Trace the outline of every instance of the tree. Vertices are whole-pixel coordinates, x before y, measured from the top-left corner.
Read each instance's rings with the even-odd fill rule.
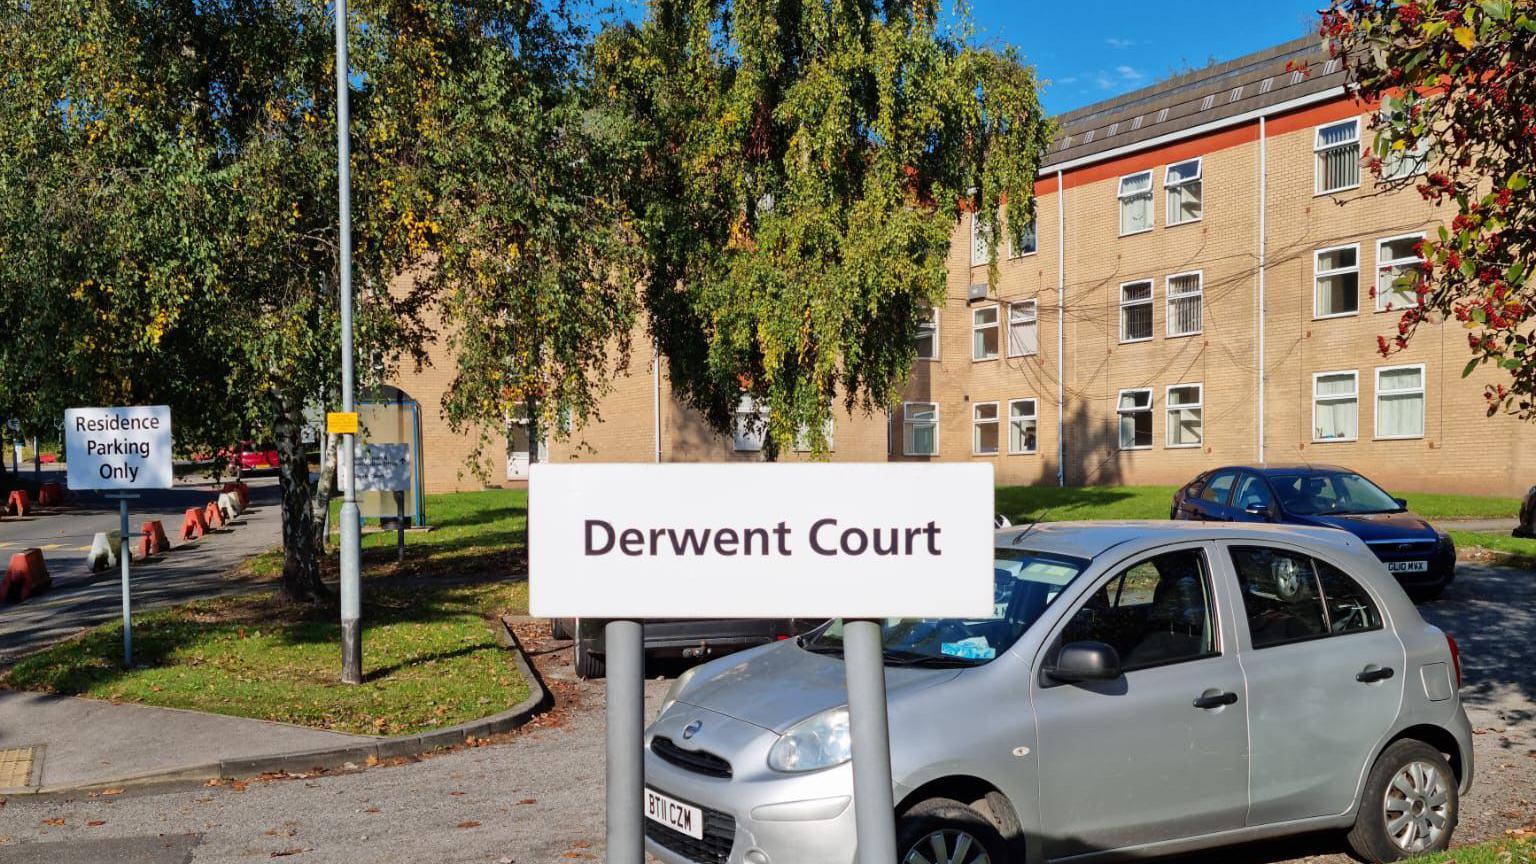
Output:
[[[737,0],[718,4],[652,0],[643,24],[611,26],[599,35],[594,51],[595,86],[620,117],[630,149],[622,188],[637,242],[639,279],[651,333],[666,357],[673,388],[720,432],[728,429],[744,396],[766,409],[770,448],[783,449],[802,431],[814,449],[824,449],[823,430],[837,398],[850,409],[880,410],[894,400],[914,361],[916,330],[930,308],[943,304],[951,233],[961,213],[974,209],[995,264],[1004,225],[1018,235],[1031,219],[1034,180],[1050,135],[1037,100],[1035,76],[1013,50],[991,51],[969,45],[963,9],[954,28],[940,25],[940,3],[927,0],[824,4],[785,0]]]
[[[190,3],[6,0],[0,11],[0,186],[0,309],[24,340],[0,353],[0,403],[27,403],[39,423],[72,404],[168,403],[173,409],[179,448],[210,453],[245,438],[274,439],[281,457],[285,595],[300,601],[324,597],[301,431],[303,407],[335,391],[337,355],[333,42],[327,4],[301,1]],[[382,205],[359,229],[360,343],[386,363],[419,343],[419,297],[392,298],[386,285],[417,250],[387,227],[403,217],[381,193]],[[362,87],[358,100],[360,162],[381,151],[405,162],[417,151],[377,138],[391,117],[410,114],[416,94]],[[417,5],[379,3],[359,17],[370,37],[360,65],[384,80],[399,80],[400,54],[387,51],[383,24]]]
[[[1383,356],[1406,348],[1419,325],[1436,317],[1456,320],[1466,326],[1472,358],[1463,372],[1467,376],[1491,362],[1507,372],[1510,380],[1486,385],[1489,415],[1504,411],[1529,419],[1536,416],[1536,357],[1530,321],[1536,310],[1536,288],[1530,279],[1536,247],[1536,205],[1530,194],[1531,173],[1536,169],[1536,8],[1523,0],[1337,0],[1323,18],[1322,32],[1336,54],[1345,58],[1363,100],[1382,103],[1369,168],[1386,187],[1414,187],[1427,201],[1453,203],[1457,213],[1450,225],[1429,236],[1420,248],[1421,266],[1401,277],[1392,289],[1405,300],[1395,335],[1378,337]]]

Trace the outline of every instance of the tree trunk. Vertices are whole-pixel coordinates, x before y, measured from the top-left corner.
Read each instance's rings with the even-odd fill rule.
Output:
[[[319,550],[324,553],[328,539],[329,519],[329,502],[335,485],[337,474],[336,456],[338,452],[337,440],[338,436],[324,435],[319,438],[322,449],[322,470],[316,486],[313,517]]]
[[[316,602],[330,597],[330,592],[323,583],[319,563],[319,546],[315,524],[307,460],[302,441],[303,413],[301,400],[280,392],[275,398],[276,415],[274,429],[282,504],[283,561],[281,591],[284,598],[296,602]]]

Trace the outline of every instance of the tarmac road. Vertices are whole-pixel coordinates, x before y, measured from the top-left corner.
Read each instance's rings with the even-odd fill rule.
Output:
[[[124,795],[71,801],[13,799],[0,808],[0,858],[10,864],[57,864],[288,861],[386,864],[481,862],[517,864],[602,860],[603,823],[602,688],[570,679],[568,651],[534,657],[560,702],[535,726],[487,746],[464,749],[416,763],[325,776],[148,795]],[[1536,820],[1536,612],[1529,600],[1530,572],[1469,566],[1443,602],[1424,607],[1426,617],[1456,633],[1466,659],[1465,699],[1476,730],[1477,783],[1464,802],[1458,842],[1492,838]],[[1325,836],[1256,845],[1182,860],[1204,864],[1347,863],[1340,837]],[[647,682],[648,705],[655,710],[668,682],[656,678]]]

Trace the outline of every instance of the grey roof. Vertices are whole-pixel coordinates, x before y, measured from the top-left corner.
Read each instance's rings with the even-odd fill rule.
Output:
[[[1189,521],[1124,521],[1054,522],[1002,529],[995,533],[996,548],[1016,548],[1088,559],[1093,559],[1116,547],[1131,544],[1138,548],[1204,539],[1286,540],[1302,544],[1337,549],[1352,547],[1360,548],[1358,539],[1348,532],[1331,528],[1282,524],[1193,522]]]
[[[1307,36],[1240,58],[1179,75],[1110,100],[1084,107],[1057,117],[1058,135],[1042,164],[1042,173],[1067,162],[1336,88],[1347,83],[1343,62],[1331,56],[1319,37]]]

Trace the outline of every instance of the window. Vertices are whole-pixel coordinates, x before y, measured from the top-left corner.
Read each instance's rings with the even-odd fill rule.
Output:
[[[1170,276],[1167,280],[1167,335],[1171,337],[1194,335],[1202,332],[1203,274],[1198,272]]]
[[[1049,653],[1053,659],[1063,645],[1083,641],[1100,642],[1112,646],[1121,657],[1122,669],[1127,672],[1214,656],[1218,653],[1207,570],[1202,552],[1188,549],[1162,553],[1124,569],[1091,594],[1065,625]]]
[[[1407,110],[1400,98],[1390,97],[1384,99],[1377,128],[1380,132],[1376,144],[1378,154],[1382,160],[1380,179],[1388,182],[1406,179],[1427,172],[1432,140],[1428,131],[1410,148],[1405,141],[1390,134],[1394,124],[1400,120]]]
[[[999,356],[999,335],[998,328],[999,322],[998,307],[994,305],[973,309],[973,361],[979,361],[995,359]]]
[[[1166,224],[1172,226],[1201,220],[1203,212],[1202,160],[1198,158],[1168,166],[1165,173],[1166,215]]]
[[[1035,399],[1017,399],[1009,402],[1009,454],[1031,454],[1037,452],[1037,404]]]
[[[1121,450],[1150,448],[1152,444],[1152,391],[1148,389],[1121,390],[1118,397],[1119,437],[1119,445]]]
[[[1249,508],[1260,507],[1274,511],[1273,500],[1265,481],[1257,475],[1244,472],[1233,496],[1232,506],[1238,510],[1246,512]]]
[[[1150,170],[1120,178],[1118,194],[1120,210],[1120,235],[1126,235],[1151,230],[1154,226],[1153,197],[1153,178]]]
[[[1121,293],[1121,329],[1120,342],[1130,342],[1150,340],[1153,336],[1153,283],[1148,280],[1122,284],[1120,289]]]
[[[970,216],[970,230],[971,246],[970,261],[972,268],[990,263],[990,255],[987,245],[985,230],[980,222],[978,213],[972,212]]]
[[[1032,214],[1017,237],[1010,232],[1009,243],[1010,258],[1019,258],[1035,253],[1037,249],[1037,233],[1035,220]]]
[[[758,452],[763,449],[766,429],[766,410],[759,408],[751,396],[742,396],[736,410],[732,429],[733,449],[738,452]]]
[[[1251,641],[1256,650],[1320,637],[1375,630],[1381,626],[1380,615],[1370,597],[1356,581],[1338,568],[1300,553],[1267,547],[1238,546],[1230,550],[1244,604]]]
[[[1359,286],[1358,245],[1352,245],[1316,251],[1314,264],[1315,296],[1314,317],[1322,318],[1357,314],[1359,307]]]
[[[939,335],[938,331],[939,313],[937,308],[929,310],[928,318],[920,322],[916,342],[917,356],[918,360],[939,360]]]
[[[1318,194],[1325,194],[1357,187],[1360,182],[1360,126],[1358,117],[1317,128],[1315,142],[1316,164],[1316,189]]]
[[[1201,500],[1224,506],[1227,502],[1229,494],[1237,477],[1236,471],[1219,471],[1210,478],[1201,490],[1199,496]]]
[[[1038,354],[1037,301],[1031,300],[1009,304],[1009,322],[1008,357],[1015,357]]]
[[[935,403],[905,403],[903,407],[903,436],[904,456],[934,456],[938,454],[938,434],[939,406]]]
[[[1417,289],[1422,263],[1419,253],[1419,244],[1423,242],[1424,235],[1416,234],[1382,240],[1377,243],[1376,307],[1378,311],[1400,310],[1420,305],[1420,300]]]
[[[1203,386],[1198,384],[1168,386],[1166,395],[1167,427],[1166,446],[1171,448],[1198,447],[1203,441]]]
[[[1358,384],[1356,371],[1319,373],[1314,375],[1314,400],[1313,409],[1314,441],[1352,441],[1357,438]]]
[[[978,403],[973,406],[973,455],[996,455],[999,451],[1000,432],[999,409],[998,402]]]
[[[793,442],[793,448],[795,452],[812,452],[814,448],[809,425],[802,423],[797,428]],[[834,426],[834,421],[832,417],[828,417],[823,425],[822,434],[825,452],[830,453],[834,450],[833,438]]]
[[[1425,366],[1419,365],[1377,368],[1376,373],[1376,438],[1419,438],[1424,436],[1425,414]]]

